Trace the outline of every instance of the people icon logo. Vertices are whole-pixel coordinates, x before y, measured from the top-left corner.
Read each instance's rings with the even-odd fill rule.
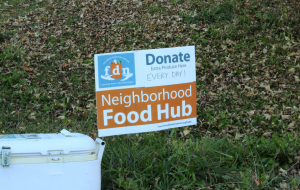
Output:
[[[103,65],[102,67],[98,66],[98,72],[101,76],[99,79],[99,88],[115,87],[120,86],[135,85],[135,70],[134,53],[125,53],[123,54],[116,54],[99,56],[98,61],[99,65]]]

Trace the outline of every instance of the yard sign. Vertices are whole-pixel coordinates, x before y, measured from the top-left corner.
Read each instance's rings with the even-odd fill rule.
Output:
[[[188,46],[186,47],[181,47],[135,51],[101,54],[94,54],[96,88],[97,114],[99,137],[134,133],[138,133],[162,130],[190,125],[195,125],[197,121],[196,98],[195,46]]]

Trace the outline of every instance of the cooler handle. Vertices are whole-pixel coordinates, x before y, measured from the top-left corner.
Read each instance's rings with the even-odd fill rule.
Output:
[[[100,159],[100,163],[101,162],[105,146],[106,142],[105,144],[105,141],[104,141],[99,138],[97,138],[96,141],[98,151],[97,154],[97,159]]]

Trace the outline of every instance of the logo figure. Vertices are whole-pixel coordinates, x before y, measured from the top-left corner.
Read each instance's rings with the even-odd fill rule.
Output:
[[[122,60],[118,60],[118,63],[115,59],[114,62],[111,62],[110,69],[111,73],[110,71],[111,76],[112,74],[111,78],[119,79],[122,78]]]

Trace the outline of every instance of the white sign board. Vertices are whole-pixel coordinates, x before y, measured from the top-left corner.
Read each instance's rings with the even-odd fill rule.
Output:
[[[181,47],[135,51],[101,54],[94,54],[96,88],[97,114],[99,137],[124,134],[148,132],[184,126],[193,125],[197,124],[196,93],[195,46],[188,46],[186,47]]]

